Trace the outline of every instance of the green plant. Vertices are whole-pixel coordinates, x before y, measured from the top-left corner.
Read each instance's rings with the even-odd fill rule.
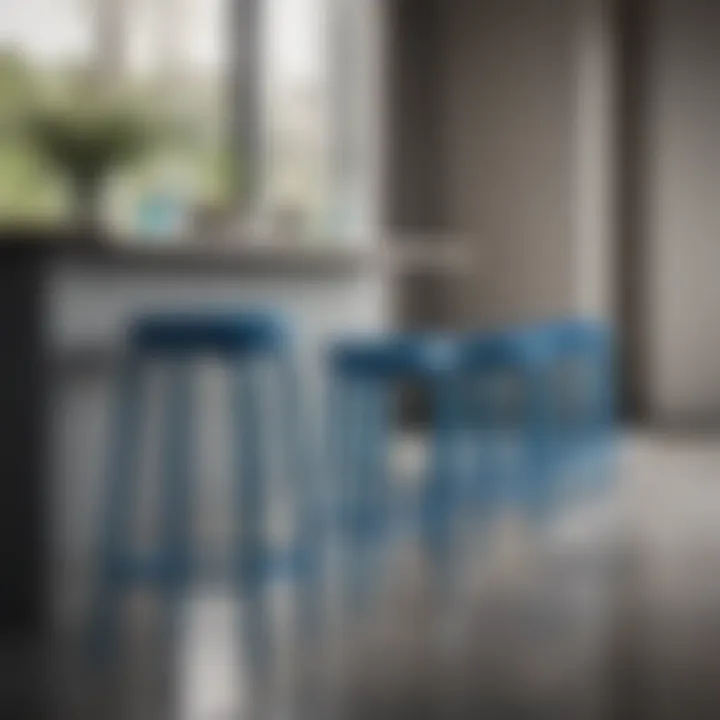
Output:
[[[40,107],[31,110],[26,124],[29,140],[41,157],[63,175],[70,184],[75,195],[76,210],[80,220],[93,223],[97,221],[99,197],[106,177],[119,166],[138,160],[152,143],[155,131],[150,120],[129,106],[92,99],[77,103]]]

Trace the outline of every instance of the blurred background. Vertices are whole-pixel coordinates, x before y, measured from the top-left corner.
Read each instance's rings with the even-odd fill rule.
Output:
[[[607,717],[714,717],[720,701],[712,672],[720,655],[720,494],[720,377],[718,200],[720,93],[720,5],[714,0],[0,0],[0,466],[5,477],[0,522],[0,625],[8,670],[3,700],[49,717],[84,717],[99,711],[84,698],[106,689],[82,676],[64,681],[65,652],[77,655],[87,604],[110,413],[109,395],[122,358],[128,321],[151,308],[270,307],[289,317],[297,331],[310,416],[322,416],[323,357],[329,342],[343,334],[403,331],[444,332],[501,328],[562,316],[588,317],[611,325],[616,338],[620,460],[614,504],[623,528],[605,533],[623,541],[613,628],[603,632],[602,688],[591,711]],[[190,638],[171,715],[177,718],[202,695],[228,702],[241,673],[231,670],[223,690],[203,677],[198,659],[237,669],[223,645],[222,601],[213,595]],[[204,410],[217,419],[200,422],[207,447],[200,526],[223,537],[222,522],[226,422],[215,416],[225,400],[216,367],[200,377]],[[397,425],[398,453],[422,465],[429,417],[423,399],[407,391]],[[411,686],[392,713],[415,713],[420,693]],[[226,717],[212,710],[187,710],[187,717]],[[57,685],[74,689],[62,710]],[[545,716],[534,703],[528,717]]]

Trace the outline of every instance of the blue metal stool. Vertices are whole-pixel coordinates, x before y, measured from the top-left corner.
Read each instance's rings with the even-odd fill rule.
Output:
[[[343,340],[337,343],[330,353],[330,377],[328,434],[334,490],[338,496],[335,507],[340,533],[350,545],[345,568],[349,588],[355,601],[367,590],[367,578],[373,547],[389,539],[389,535],[417,525],[433,558],[440,566],[447,560],[449,533],[453,444],[457,429],[454,378],[458,360],[457,345],[453,340],[419,335],[397,335],[384,338]],[[433,400],[432,451],[431,467],[420,496],[409,502],[395,497],[389,482],[387,466],[391,431],[391,394],[401,381],[416,380],[429,388]]]
[[[612,332],[606,324],[596,321],[570,318],[547,322],[533,331],[544,335],[553,357],[553,370],[548,380],[552,399],[549,418],[558,464],[567,463],[583,457],[594,463],[600,469],[599,478],[611,478],[614,470],[615,448],[615,364]],[[607,487],[602,481],[595,489],[601,490]]]
[[[513,435],[518,459],[511,482],[519,493],[513,500],[522,502],[530,513],[538,518],[548,513],[559,498],[557,477],[563,465],[579,452],[596,452],[611,446],[613,419],[613,365],[610,333],[604,325],[581,320],[569,319],[479,334],[467,339],[464,344],[462,373],[465,385],[485,381],[472,416],[475,427],[480,429],[474,474],[467,485],[485,507],[492,506],[507,489],[501,486],[506,479],[492,461],[494,451],[508,435]],[[565,414],[563,389],[571,385],[569,371],[572,364],[584,371],[581,423],[577,415]],[[511,412],[507,412],[507,398],[491,398],[494,379],[504,373],[510,376],[515,392]]]
[[[540,518],[548,512],[552,504],[551,464],[552,450],[547,419],[550,405],[549,386],[546,382],[552,359],[546,336],[541,333],[510,330],[475,333],[464,340],[461,376],[466,391],[463,415],[470,426],[469,433],[475,444],[474,458],[469,475],[465,477],[461,493],[470,505],[475,505],[482,510],[495,509],[500,505],[519,504],[533,517]]]
[[[306,461],[299,434],[297,381],[291,355],[291,337],[285,324],[272,314],[255,313],[198,312],[142,315],[130,328],[119,381],[115,425],[112,432],[105,513],[102,521],[101,554],[91,632],[95,651],[106,655],[116,650],[119,605],[128,589],[142,584],[158,588],[166,602],[168,617],[174,625],[181,599],[191,583],[207,570],[192,546],[191,531],[193,508],[192,488],[194,467],[193,442],[192,362],[201,357],[213,356],[227,365],[232,374],[231,394],[234,533],[231,564],[224,573],[253,609],[247,637],[252,663],[262,662],[267,651],[267,621],[259,591],[272,577],[292,575],[308,570],[312,554],[307,504],[311,502]],[[159,551],[152,557],[137,557],[130,550],[130,529],[137,492],[137,465],[143,412],[141,405],[149,361],[160,361],[169,374],[164,413],[165,436],[161,510],[161,537]],[[292,548],[272,549],[265,539],[266,487],[259,445],[263,431],[278,430],[278,445],[294,475],[286,490],[294,509],[295,537]],[[259,408],[263,393],[258,372],[260,367],[271,368],[282,390],[283,412],[279,428],[265,427]]]

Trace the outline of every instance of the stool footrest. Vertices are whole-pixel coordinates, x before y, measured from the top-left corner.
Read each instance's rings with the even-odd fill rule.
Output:
[[[148,558],[123,557],[115,559],[108,564],[105,571],[107,580],[110,584],[123,586],[166,585],[174,582],[195,582],[199,580],[221,580],[231,577],[240,582],[263,582],[296,579],[306,576],[312,571],[313,564],[307,551],[299,548],[260,550],[239,561],[225,560],[210,557],[196,558],[185,565],[160,557]]]

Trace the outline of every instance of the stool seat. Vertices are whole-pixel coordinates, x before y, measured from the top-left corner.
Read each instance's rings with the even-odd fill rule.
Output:
[[[600,321],[571,318],[553,320],[528,328],[526,332],[531,335],[544,337],[546,342],[551,344],[556,353],[569,354],[603,352],[609,349],[612,339],[612,333],[608,325]]]
[[[434,375],[446,375],[456,369],[459,358],[457,342],[449,336],[432,336],[417,334],[407,334],[382,337],[345,339],[337,342],[332,348],[330,361],[334,371],[347,378],[358,378],[395,379],[405,377],[430,377]]]
[[[285,323],[274,314],[258,312],[232,312],[195,311],[191,312],[153,313],[142,316],[132,324],[129,337],[130,347],[142,353],[167,355],[207,353],[215,353],[227,356],[255,352],[268,352],[282,348],[287,344],[290,334]]]
[[[495,367],[536,368],[547,366],[552,359],[553,349],[550,336],[546,333],[527,330],[490,331],[472,334],[462,342],[462,368],[467,371],[479,371]]]

